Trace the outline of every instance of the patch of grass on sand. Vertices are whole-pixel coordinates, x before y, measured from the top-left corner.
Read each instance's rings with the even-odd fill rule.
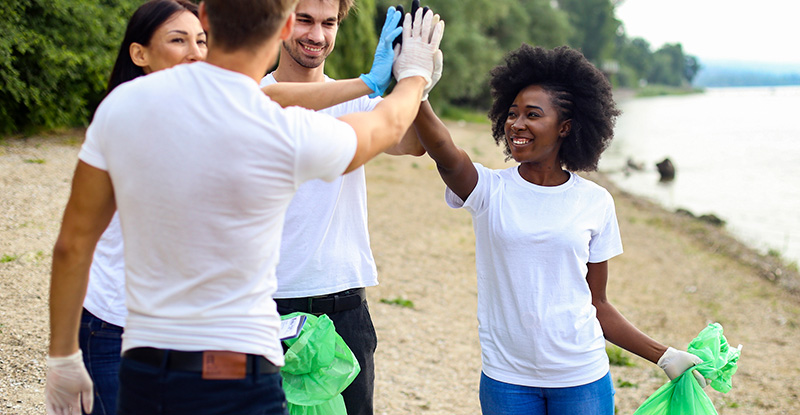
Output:
[[[618,388],[634,388],[638,387],[638,384],[630,382],[625,380],[619,379],[617,379],[616,383]]]
[[[16,255],[11,255],[5,254],[1,257],[0,258],[0,263],[6,263],[14,261],[20,256]]]
[[[396,297],[395,299],[388,299],[384,298],[379,301],[382,303],[387,304],[394,305],[406,308],[414,308],[414,304],[413,301],[405,299],[400,297]]]
[[[607,355],[608,355],[610,364],[617,366],[635,366],[635,363],[631,360],[630,355],[628,352],[615,345],[608,345],[606,348]]]

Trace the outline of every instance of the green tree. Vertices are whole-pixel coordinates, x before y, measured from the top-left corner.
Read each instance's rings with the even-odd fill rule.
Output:
[[[551,47],[565,43],[571,30],[566,13],[553,8],[549,0],[509,0],[500,2],[492,0],[430,0],[426,3],[446,22],[445,34],[441,46],[444,56],[444,75],[430,96],[435,105],[444,103],[479,108],[486,108],[491,100],[488,87],[488,73],[495,66],[500,64],[505,53],[519,47],[522,42]],[[378,0],[380,25],[387,7],[399,4],[394,0]],[[410,1],[402,3],[406,11],[410,11]]]
[[[645,80],[650,72],[653,62],[653,54],[651,50],[650,45],[647,41],[641,38],[636,38],[629,40],[626,36],[622,35],[618,53],[619,58],[622,64],[632,69],[635,78],[630,86],[638,85],[640,80]]]
[[[675,44],[666,44],[653,54],[653,65],[647,79],[649,83],[665,85],[678,87],[687,84],[684,68],[686,63],[685,57],[680,42]]]
[[[377,43],[377,36],[385,18],[385,8],[381,14],[376,15],[376,10],[375,0],[359,0],[346,18],[341,22],[336,41],[335,51],[326,59],[325,71],[328,76],[339,79],[356,77],[369,71]],[[380,25],[377,32],[374,24],[376,20],[380,20]]]
[[[615,3],[611,0],[558,0],[559,7],[567,12],[572,27],[574,31],[570,39],[570,45],[581,50],[587,59],[599,65],[604,60],[613,56],[615,36],[621,24],[615,17]]]
[[[0,40],[0,134],[40,128],[85,125],[93,109],[102,98],[110,69],[129,16],[142,0],[127,0],[88,2],[77,0],[6,0],[0,10],[0,30],[4,34]]]
[[[697,74],[702,67],[698,60],[695,56],[686,55],[684,59],[684,77],[689,84],[692,84]]]

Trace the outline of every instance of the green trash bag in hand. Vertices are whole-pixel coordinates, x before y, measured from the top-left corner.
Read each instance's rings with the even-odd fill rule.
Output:
[[[285,364],[281,369],[284,390],[288,404],[289,414],[294,415],[346,415],[346,409],[341,393],[353,381],[360,371],[360,367],[353,353],[335,330],[334,324],[327,315],[316,316],[303,313],[292,313],[281,318],[288,319],[301,314],[307,316],[299,337],[283,341],[289,347],[285,354]]]
[[[723,327],[718,323],[712,323],[700,332],[697,337],[690,342],[687,351],[703,359],[703,363],[696,365],[660,388],[655,392],[635,411],[633,415],[714,415],[718,414],[710,399],[694,377],[691,372],[696,370],[707,379],[711,381],[710,386],[720,392],[727,393],[732,388],[732,376],[736,371],[740,353],[740,348],[730,348],[723,334]]]
[[[719,392],[726,393],[732,389],[732,377],[736,371],[741,349],[741,345],[737,348],[731,348],[723,334],[723,327],[718,323],[711,323],[689,344],[687,351],[703,359],[703,363],[699,364],[694,367],[703,377],[710,381],[710,386]]]

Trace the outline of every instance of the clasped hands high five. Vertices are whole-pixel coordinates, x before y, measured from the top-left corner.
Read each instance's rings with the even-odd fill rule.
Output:
[[[426,100],[430,92],[442,75],[443,55],[439,47],[444,31],[444,21],[427,8],[418,8],[418,0],[414,1],[413,14],[406,14],[402,26],[398,27],[403,12],[392,7],[389,8],[378,42],[372,68],[368,74],[363,74],[360,78],[374,91],[369,97],[376,97],[382,95],[389,86],[392,74],[399,81],[407,77],[420,76],[424,78],[427,83],[421,100]],[[402,41],[393,48],[393,42],[402,32]]]

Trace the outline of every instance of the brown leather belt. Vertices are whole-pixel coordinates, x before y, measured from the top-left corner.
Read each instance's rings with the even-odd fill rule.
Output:
[[[239,379],[255,371],[262,374],[270,374],[277,373],[280,369],[263,356],[226,351],[194,351],[190,352],[146,347],[127,349],[123,354],[123,358],[132,360],[157,367],[165,366],[168,370],[203,373],[203,377],[207,379]]]

